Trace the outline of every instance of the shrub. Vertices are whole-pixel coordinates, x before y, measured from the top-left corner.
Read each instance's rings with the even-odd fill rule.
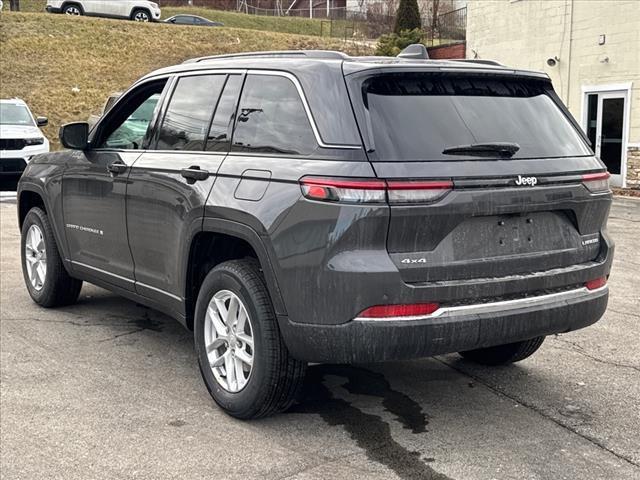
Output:
[[[396,20],[394,30],[394,34],[401,34],[402,31],[407,30],[421,29],[421,19],[417,0],[400,0],[399,6],[396,15]]]
[[[377,45],[375,54],[383,56],[397,56],[403,49],[412,44],[421,43],[423,32],[418,28],[411,30],[404,30],[397,34],[393,33],[381,36]]]

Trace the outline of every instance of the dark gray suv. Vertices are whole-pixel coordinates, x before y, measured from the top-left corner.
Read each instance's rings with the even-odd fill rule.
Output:
[[[338,52],[296,51],[199,58],[146,75],[126,91],[90,131],[86,123],[65,124],[59,135],[66,151],[37,156],[28,166],[19,184],[18,204],[25,283],[33,299],[45,308],[73,303],[84,280],[169,314],[193,331],[201,373],[214,400],[228,413],[239,418],[255,418],[286,409],[295,400],[308,362],[373,362],[459,352],[470,360],[492,365],[519,361],[535,352],[547,335],[579,329],[597,321],[606,310],[613,246],[605,228],[612,197],[605,168],[543,73],[514,70],[489,62],[443,61],[403,58],[349,57]]]

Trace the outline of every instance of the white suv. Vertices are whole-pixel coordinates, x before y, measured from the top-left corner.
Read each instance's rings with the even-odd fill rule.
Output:
[[[0,104],[0,177],[21,175],[31,157],[38,154],[49,152],[49,142],[39,127],[47,125],[48,121],[46,117],[34,117],[25,102],[19,99],[1,99]]]
[[[125,18],[141,22],[158,21],[161,15],[161,11],[158,4],[150,1],[140,0],[47,0],[46,10],[51,13],[63,13],[69,15],[83,15],[116,18]]]

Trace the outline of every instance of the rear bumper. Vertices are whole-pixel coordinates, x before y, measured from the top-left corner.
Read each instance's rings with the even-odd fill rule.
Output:
[[[384,320],[358,319],[339,325],[324,325],[296,323],[285,317],[280,317],[280,326],[286,345],[294,357],[307,362],[336,363],[359,363],[424,357],[509,343],[536,337],[575,330],[591,325],[600,319],[606,308],[608,300],[608,286],[592,291],[582,288],[552,294],[506,301],[462,306],[444,309],[427,316]]]

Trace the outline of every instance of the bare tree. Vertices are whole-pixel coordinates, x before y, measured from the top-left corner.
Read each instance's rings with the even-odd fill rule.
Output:
[[[19,11],[20,9],[20,5],[19,0],[10,0],[10,10],[13,11]]]

